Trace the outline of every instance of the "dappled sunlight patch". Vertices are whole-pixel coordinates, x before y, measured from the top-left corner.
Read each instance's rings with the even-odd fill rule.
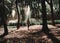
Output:
[[[48,27],[49,29],[56,28],[58,27],[52,25],[48,25]]]

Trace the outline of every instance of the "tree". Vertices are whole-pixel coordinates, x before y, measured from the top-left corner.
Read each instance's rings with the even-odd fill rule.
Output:
[[[41,0],[42,10],[42,19],[43,17],[42,21],[43,19],[42,23],[43,21],[43,26],[42,31],[45,32],[45,33],[50,31],[47,26],[47,16],[46,11],[45,0]]]
[[[52,0],[50,0],[50,4],[51,10],[51,15],[52,25],[54,25],[55,27],[54,18],[53,7],[53,5]]]
[[[55,37],[54,36],[52,33],[49,33],[50,31],[47,26],[47,21],[46,14],[47,16],[46,11],[45,0],[41,0],[42,10],[42,14],[43,22],[43,26],[42,30],[48,37],[49,38],[54,42],[52,43],[60,43],[60,40],[59,40]]]
[[[59,1],[59,16],[60,14],[60,0]]]
[[[53,4],[52,0],[44,0],[50,5],[51,11],[51,15],[52,25],[54,25],[55,27],[54,18],[53,8]],[[49,1],[50,1],[50,2],[49,3]]]
[[[7,13],[5,11],[7,10],[5,6],[4,5],[4,0],[1,1],[2,5],[0,7],[0,13],[1,23],[4,27],[4,32],[0,37],[3,37],[8,34],[7,24],[6,20],[7,22],[6,18],[7,20]]]
[[[18,19],[17,28],[18,30],[20,26],[19,21],[20,23],[20,15],[18,7],[19,7],[18,4],[18,0],[16,0],[16,6],[18,15]]]

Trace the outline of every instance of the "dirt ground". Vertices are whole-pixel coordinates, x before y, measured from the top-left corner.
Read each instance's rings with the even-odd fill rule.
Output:
[[[1,38],[0,37],[0,41],[3,43],[7,42],[5,43],[52,43],[54,42],[50,39],[49,39],[47,35],[46,35],[42,32],[39,34],[31,34],[29,33],[34,33],[40,31],[42,29],[42,25],[32,25],[34,26],[30,26],[28,30],[28,27],[26,26],[21,26],[17,31],[16,27],[15,29],[9,29],[9,34],[4,37],[3,39]],[[58,38],[60,41],[60,36],[59,31],[60,33],[60,28],[55,27],[57,26],[48,25],[48,27],[51,31],[51,33],[53,33],[57,39]],[[1,29],[0,31],[1,33]]]

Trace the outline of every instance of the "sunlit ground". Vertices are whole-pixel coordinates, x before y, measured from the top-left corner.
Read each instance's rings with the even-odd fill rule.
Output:
[[[10,43],[8,42],[13,43],[40,43],[38,42],[43,43],[45,43],[43,42],[48,43],[54,43],[50,40],[52,39],[47,38],[49,37],[47,36],[42,32],[39,34],[31,34],[29,33],[34,33],[40,31],[42,29],[42,25],[33,25],[29,27],[29,31],[27,26],[22,26],[17,30],[16,26],[8,26],[9,34],[2,39],[3,40],[3,39],[7,40],[7,43]],[[55,27],[57,26],[48,25],[48,26],[51,31],[51,33],[53,33],[57,39],[58,38],[60,41],[60,36],[59,31],[60,33],[60,28]],[[3,31],[2,30],[4,29],[0,29],[0,35]],[[4,43],[5,42],[3,42],[3,43]]]

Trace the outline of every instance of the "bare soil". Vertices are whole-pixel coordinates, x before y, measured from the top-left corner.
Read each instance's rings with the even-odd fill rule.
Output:
[[[28,30],[28,27],[26,26],[21,26],[18,30],[16,29],[9,29],[9,34],[4,37],[5,38],[0,38],[1,43],[6,43],[4,42],[9,43],[52,43],[54,42],[50,39],[49,39],[47,35],[46,35],[42,32],[39,34],[31,34],[29,33],[34,33],[40,31],[42,29],[42,25],[32,25],[34,26],[30,26]],[[48,28],[51,30],[50,33],[53,33],[57,39],[58,38],[60,41],[60,28],[55,27],[57,26],[48,25]],[[2,31],[0,28],[0,33],[1,35]]]

